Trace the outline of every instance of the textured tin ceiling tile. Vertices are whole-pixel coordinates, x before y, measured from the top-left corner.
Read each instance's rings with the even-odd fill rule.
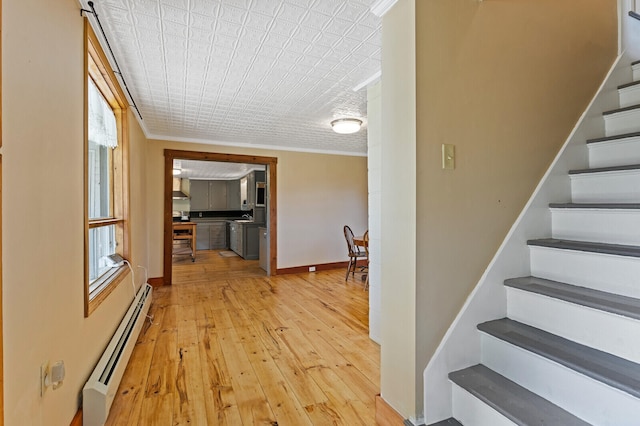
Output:
[[[366,129],[353,135],[337,135],[330,130],[329,122],[336,118],[355,116],[366,120],[366,89],[355,92],[351,89],[380,70],[381,21],[368,10],[374,0],[101,0],[96,8],[130,90],[142,113],[144,126],[151,136],[170,138],[187,138],[223,143],[257,144],[284,148],[366,154]]]

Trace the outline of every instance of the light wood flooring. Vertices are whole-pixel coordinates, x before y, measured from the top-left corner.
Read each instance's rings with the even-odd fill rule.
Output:
[[[379,346],[368,338],[368,296],[359,277],[344,282],[344,270],[267,277],[256,262],[247,262],[238,257],[222,257],[215,251],[199,251],[195,264],[188,259],[173,261],[174,285],[155,289],[150,313],[153,317],[152,324],[148,321],[139,338],[111,409],[107,425],[375,425],[375,395],[379,393]]]

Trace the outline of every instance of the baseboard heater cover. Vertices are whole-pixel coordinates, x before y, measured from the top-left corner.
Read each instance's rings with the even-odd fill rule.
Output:
[[[83,426],[102,426],[106,421],[109,411],[138,336],[146,318],[151,302],[152,288],[149,284],[145,284],[139,290],[133,302],[124,317],[83,389]]]

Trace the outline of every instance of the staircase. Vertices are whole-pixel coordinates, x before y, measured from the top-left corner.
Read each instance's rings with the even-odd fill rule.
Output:
[[[528,240],[531,276],[505,280],[508,317],[479,324],[481,364],[449,373],[453,417],[432,425],[616,425],[640,425],[640,61],[632,63],[633,82],[618,87],[619,108],[603,113],[605,137],[586,141],[590,168],[569,171],[572,203],[550,203],[552,238]]]

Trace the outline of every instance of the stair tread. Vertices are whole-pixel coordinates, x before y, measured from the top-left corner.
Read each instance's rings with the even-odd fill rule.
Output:
[[[478,325],[478,329],[495,337],[554,361],[564,366],[636,397],[640,397],[640,365],[616,356],[569,340],[507,318],[486,322]]]
[[[635,86],[640,85],[640,81],[635,81],[631,82],[618,86],[618,90],[619,90]]]
[[[579,251],[625,256],[634,257],[640,257],[640,247],[636,246],[628,245],[613,244],[584,241],[565,240],[550,238],[529,240],[526,242],[530,246],[537,246]]]
[[[550,203],[548,208],[557,209],[598,209],[607,210],[611,209],[616,210],[636,210],[640,209],[640,203]]]
[[[505,280],[505,286],[522,290],[585,306],[607,312],[631,318],[640,320],[640,299],[615,294],[545,279],[530,276]]]
[[[574,170],[569,170],[569,175],[585,174],[592,173],[599,173],[608,172],[621,171],[640,170],[640,164],[633,164],[631,165],[615,166],[595,168]]]
[[[565,410],[499,374],[483,365],[479,364],[468,368],[450,373],[449,379],[509,419],[517,424],[532,425],[554,425],[577,426],[588,425],[588,423],[576,417]]]
[[[632,105],[607,111],[603,112],[603,116],[611,115],[619,113],[637,110],[640,110],[640,104],[635,104],[637,105]]]
[[[437,422],[438,423],[433,423],[427,426],[464,426],[454,418],[450,418]]]
[[[640,132],[633,132],[631,133],[627,133],[623,134],[597,138],[590,139],[585,142],[588,144],[595,143],[612,141],[616,140],[620,140],[630,138],[638,137],[640,136]]]

